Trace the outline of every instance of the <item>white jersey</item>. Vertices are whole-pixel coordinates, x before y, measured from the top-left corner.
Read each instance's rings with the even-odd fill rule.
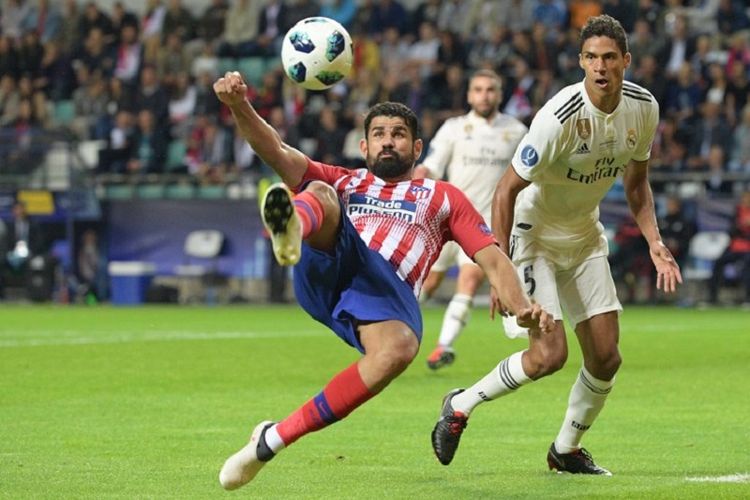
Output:
[[[528,130],[524,124],[510,116],[499,113],[490,122],[473,112],[448,119],[440,128],[430,143],[429,150],[423,164],[430,172],[431,177],[441,179],[447,173],[447,180],[464,192],[487,222],[490,223],[492,199],[496,184],[510,163],[514,152],[521,139]]]
[[[603,228],[599,222],[599,203],[619,176],[623,175],[631,160],[648,161],[658,121],[659,109],[655,98],[643,87],[624,81],[621,101],[610,115],[598,109],[591,103],[582,82],[564,88],[545,104],[536,115],[527,134],[518,146],[512,161],[513,168],[520,177],[532,183],[520,193],[516,203],[513,234],[531,238],[541,242],[545,247],[562,249],[576,247],[583,243],[599,240]]]

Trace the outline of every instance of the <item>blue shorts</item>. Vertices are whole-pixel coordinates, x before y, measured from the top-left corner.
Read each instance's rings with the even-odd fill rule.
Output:
[[[299,303],[313,318],[327,326],[346,342],[364,354],[357,332],[357,322],[373,322],[389,320],[398,320],[408,325],[415,333],[420,343],[422,335],[422,318],[418,302],[410,286],[399,278],[391,264],[376,252],[368,248],[347,217],[342,212],[342,223],[334,253],[330,254],[310,247],[303,242],[300,262],[293,268],[295,294]]]

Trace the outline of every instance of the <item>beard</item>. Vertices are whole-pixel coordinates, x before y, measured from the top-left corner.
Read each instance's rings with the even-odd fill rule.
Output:
[[[395,151],[389,150],[390,158],[382,158],[380,155],[373,160],[369,158],[368,167],[371,172],[378,177],[385,179],[397,178],[402,176],[412,168],[414,161],[413,156],[406,157],[402,157]]]

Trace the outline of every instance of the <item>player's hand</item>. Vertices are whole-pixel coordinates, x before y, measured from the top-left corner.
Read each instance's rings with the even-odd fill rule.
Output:
[[[228,72],[214,83],[213,88],[219,100],[229,106],[239,104],[245,101],[248,88],[239,72]]]
[[[516,317],[517,324],[521,327],[532,329],[538,329],[541,333],[546,334],[550,333],[554,330],[555,322],[553,316],[546,311],[538,304],[532,303],[530,307],[522,309],[523,310],[517,312]]]
[[[682,278],[679,266],[676,262],[670,251],[662,241],[658,241],[650,245],[649,249],[651,258],[655,266],[657,273],[656,288],[668,293],[676,292],[677,284],[682,284]]]
[[[490,318],[494,321],[496,311],[500,316],[505,317],[511,315],[510,309],[500,300],[498,295],[495,289],[491,285],[490,290]]]

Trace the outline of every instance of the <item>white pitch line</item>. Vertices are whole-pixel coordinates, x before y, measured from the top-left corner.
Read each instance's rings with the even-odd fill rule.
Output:
[[[737,474],[718,476],[685,477],[685,480],[691,482],[699,482],[722,483],[745,483],[750,482],[750,474],[744,473],[745,474],[737,473]]]
[[[0,348],[48,346],[81,345],[113,344],[122,343],[173,341],[198,340],[264,339],[285,338],[322,337],[329,334],[321,331],[273,332],[269,331],[259,332],[192,332],[166,331],[146,334],[124,334],[112,337],[57,337],[0,340]]]

